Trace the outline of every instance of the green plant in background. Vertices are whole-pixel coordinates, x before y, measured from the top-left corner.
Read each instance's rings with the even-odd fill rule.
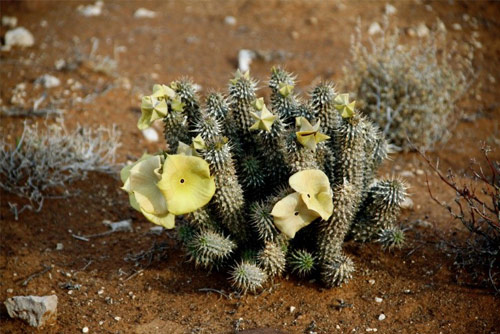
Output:
[[[198,266],[209,270],[228,268],[233,286],[241,292],[254,292],[262,288],[268,279],[280,276],[288,269],[300,276],[319,274],[325,286],[340,286],[352,277],[354,263],[342,250],[345,238],[351,236],[360,241],[377,240],[386,248],[400,246],[405,237],[395,225],[400,205],[405,196],[405,185],[397,180],[375,180],[376,170],[387,156],[387,144],[381,132],[358,112],[347,94],[338,94],[331,83],[322,83],[312,91],[310,101],[305,101],[294,92],[295,76],[277,67],[272,69],[269,85],[271,89],[270,107],[256,93],[256,81],[247,73],[238,72],[230,81],[228,97],[216,92],[209,93],[202,105],[190,80],[180,80],[167,85],[155,85],[152,96],[143,98],[140,128],[162,117],[168,149],[158,155],[145,157],[123,170],[124,189],[130,194],[131,204],[153,223],[172,229],[175,223],[174,215],[186,217],[177,222],[177,232],[189,258]]]
[[[390,32],[386,21],[383,33],[372,39],[369,48],[361,42],[361,30],[359,24],[351,45],[351,58],[344,70],[344,79],[343,86],[354,93],[360,110],[378,124],[389,141],[405,150],[412,150],[415,146],[425,150],[430,149],[438,142],[444,142],[448,139],[450,131],[460,118],[461,114],[456,107],[457,101],[467,93],[476,76],[472,63],[474,56],[474,34],[471,42],[460,45],[464,50],[457,51],[456,45],[447,50],[444,31],[432,31],[425,41],[415,45],[401,44],[398,31]]]

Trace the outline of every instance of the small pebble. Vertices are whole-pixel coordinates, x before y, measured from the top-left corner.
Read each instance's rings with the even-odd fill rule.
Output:
[[[313,16],[314,17],[310,17],[308,20],[308,23],[312,25],[316,25],[318,24],[318,20],[317,18]]]
[[[296,307],[294,306],[290,306],[290,313],[293,313],[296,309]]]
[[[143,135],[146,139],[147,141],[152,142],[156,142],[159,140],[159,136],[157,131],[153,128],[148,128],[143,130],[142,131]]]
[[[375,280],[374,279],[370,279],[369,281],[368,279],[368,283],[371,285],[374,285],[375,284]]]
[[[366,328],[366,332],[376,332],[379,330],[376,328]]]
[[[224,23],[227,25],[233,26],[236,25],[237,21],[235,17],[233,16],[226,16],[224,19]]]
[[[82,15],[88,17],[92,17],[101,15],[102,11],[102,8],[104,4],[102,1],[98,1],[93,5],[85,5],[87,6],[80,5],[77,9]]]
[[[89,328],[87,327],[83,327],[82,329],[82,333],[89,333]]]
[[[296,40],[297,39],[301,36],[300,35],[297,31],[292,31],[291,34],[292,39]]]
[[[6,292],[10,294],[11,293],[13,293],[13,289],[11,288],[7,289]]]
[[[429,32],[429,28],[423,23],[420,23],[417,28],[416,32],[418,37],[423,38],[428,36],[430,31]]]
[[[461,25],[458,23],[454,23],[452,26],[453,29],[457,31],[461,31],[462,29]]]
[[[18,22],[17,17],[3,16],[2,19],[2,25],[5,26],[12,28],[16,27]]]
[[[370,35],[374,35],[379,33],[382,32],[382,29],[379,23],[377,22],[373,22],[370,26],[368,30],[368,34]]]
[[[392,15],[396,13],[397,11],[397,10],[394,6],[390,4],[386,4],[385,7],[385,13],[388,15]]]
[[[134,13],[134,18],[155,18],[157,15],[157,13],[153,11],[143,8],[138,8]]]
[[[250,65],[252,62],[254,58],[255,60],[256,55],[254,51],[246,49],[240,49],[238,55],[238,67],[240,71],[245,72],[249,70],[250,69]]]
[[[29,47],[34,45],[34,38],[30,31],[23,27],[20,27],[10,30],[5,33],[5,46],[14,46]]]
[[[104,323],[105,322],[101,320],[100,322],[99,320],[99,324],[101,327]]]
[[[405,170],[406,171],[402,171],[400,174],[400,176],[406,178],[410,177],[414,177],[414,176],[413,172]]]
[[[375,297],[375,302],[380,303],[382,303],[383,299],[379,297]]]
[[[407,196],[401,204],[400,207],[405,210],[409,210],[413,209],[414,205],[414,204],[411,198]]]
[[[381,314],[378,316],[378,320],[381,321],[385,320],[386,318],[385,314],[381,313],[383,314]]]
[[[121,317],[117,316],[115,316],[114,319],[116,321],[120,321],[121,319]]]
[[[61,243],[57,243],[56,247],[56,251],[57,250],[59,251],[64,249],[64,245]]]
[[[417,169],[416,172],[416,174],[422,176],[420,175],[424,175],[424,171],[421,169]]]

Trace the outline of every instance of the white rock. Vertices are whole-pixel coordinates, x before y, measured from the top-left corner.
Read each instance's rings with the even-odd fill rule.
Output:
[[[83,327],[82,329],[82,333],[89,333],[89,328],[87,327]]]
[[[385,320],[386,318],[385,313],[384,315],[383,313],[379,315],[378,318],[379,321]]]
[[[4,303],[11,318],[19,318],[29,323],[29,325],[36,327],[42,326],[51,321],[55,320],[57,316],[57,307],[58,299],[56,295],[52,295],[48,296],[17,296],[7,299]]]
[[[441,32],[445,33],[447,30],[445,24],[440,20],[438,20],[437,25],[437,29],[440,33]]]
[[[380,303],[382,303],[383,299],[379,297],[375,297],[375,302]]]
[[[377,22],[373,22],[370,26],[368,30],[369,35],[374,35],[382,32],[382,29],[379,23]]]
[[[92,5],[80,6],[79,5],[78,10],[83,16],[90,17],[97,16],[101,15],[102,11],[103,3],[102,1],[97,1],[96,3]]]
[[[111,229],[111,232],[132,232],[133,230],[132,225],[132,221],[131,219],[127,219],[117,222],[111,222],[107,220],[103,220],[103,224],[107,226]]]
[[[255,59],[256,55],[254,51],[245,49],[241,49],[238,54],[238,67],[240,71],[245,72],[249,70],[251,62]]]
[[[65,66],[66,68],[66,61],[63,59],[59,59],[55,61],[54,65],[57,71],[62,70]]]
[[[392,15],[396,13],[397,11],[397,10],[394,6],[390,4],[386,4],[385,7],[385,13],[388,15]]]
[[[420,176],[425,174],[423,170],[422,169],[418,169],[414,172],[416,172],[416,174]]]
[[[370,285],[374,285],[375,284],[375,280],[373,279],[369,279],[368,282]]]
[[[29,47],[34,45],[34,38],[30,31],[23,27],[20,27],[7,31],[5,35],[5,46],[14,46]]]
[[[233,16],[227,16],[224,18],[224,22],[226,25],[230,25],[232,26],[236,25],[237,21],[235,17]]]
[[[64,249],[64,247],[63,243],[57,243],[56,247],[57,248],[55,249],[59,251]]]
[[[416,220],[414,224],[415,224],[416,227],[429,228],[433,226],[431,223],[425,220],[417,219],[419,220]]]
[[[452,26],[453,29],[457,31],[461,31],[462,29],[461,25],[458,23],[454,23]]]
[[[294,306],[290,306],[290,313],[293,313],[296,309],[296,307]]]
[[[18,22],[17,17],[3,16],[2,17],[2,26],[6,26],[12,28],[16,27]]]
[[[144,8],[140,8],[136,10],[134,14],[134,18],[155,18],[157,15],[157,13],[153,11]]]
[[[163,233],[164,228],[161,226],[154,226],[150,228],[149,232],[156,235],[161,235],[162,231]]]
[[[400,207],[405,210],[409,210],[413,209],[414,204],[411,198],[407,196],[401,204]]]
[[[142,130],[142,132],[147,141],[152,142],[156,142],[159,140],[159,136],[157,131],[153,128],[149,128]]]
[[[366,328],[366,332],[376,332],[379,330],[376,328]]]
[[[420,23],[417,27],[416,32],[418,37],[423,38],[428,36],[430,31],[429,32],[429,28],[423,23]]]
[[[35,80],[35,83],[43,85],[46,88],[52,88],[57,87],[60,85],[60,81],[58,78],[48,74],[46,74],[40,77]]]
[[[414,176],[413,172],[405,170],[406,171],[402,171],[400,174],[400,176],[405,178],[414,177]]]
[[[114,319],[116,321],[120,321],[121,319],[121,317],[117,316],[115,316]]]

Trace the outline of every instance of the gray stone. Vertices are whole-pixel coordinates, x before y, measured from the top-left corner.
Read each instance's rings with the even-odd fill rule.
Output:
[[[58,299],[56,295],[51,295],[47,296],[17,296],[9,298],[4,302],[8,313],[11,318],[19,318],[25,321],[30,325],[34,327],[40,327],[56,320],[57,314],[57,307]]]

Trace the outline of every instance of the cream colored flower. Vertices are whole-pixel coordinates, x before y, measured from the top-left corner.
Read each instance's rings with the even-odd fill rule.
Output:
[[[304,117],[296,117],[296,125],[300,127],[299,131],[296,133],[297,139],[303,146],[308,148],[312,150],[316,150],[316,144],[325,140],[330,139],[330,137],[320,132],[319,131],[320,123],[319,119],[313,127],[308,120]]]
[[[155,97],[151,96],[144,96],[142,99],[141,110],[142,114],[138,122],[137,127],[141,130],[148,128],[154,120],[160,119],[166,116],[168,109],[167,103],[165,99],[159,99]]]
[[[276,227],[289,238],[293,238],[297,231],[309,224],[320,216],[317,212],[308,209],[301,197],[300,193],[292,193],[275,204],[271,212]]]
[[[340,111],[342,118],[349,118],[353,117],[354,113],[355,101],[351,102],[349,102],[349,94],[340,94],[335,97],[334,102],[335,103],[334,107],[339,111]]]
[[[210,175],[209,164],[201,158],[192,156],[180,155],[168,155],[163,166],[163,173],[159,182],[158,186],[166,200],[166,203],[170,212],[176,215],[186,214],[204,206],[210,201],[215,192],[215,186],[214,177]]]
[[[305,170],[293,174],[289,179],[289,184],[293,190],[299,193],[307,208],[318,213],[324,220],[327,220],[333,212],[332,190],[331,189],[328,178],[321,170]]]
[[[124,167],[120,174],[121,178],[124,183],[122,188],[129,193],[130,202],[133,208],[141,212],[151,222],[165,227],[169,229],[175,227],[175,217],[168,210],[165,198],[157,186],[158,181],[162,178],[159,172],[161,165],[161,156],[153,156],[145,154],[142,158],[132,165]]]
[[[270,131],[273,124],[277,117],[277,116],[271,113],[267,108],[264,103],[264,99],[259,97],[254,103],[255,110],[260,111],[256,113],[254,112],[250,112],[251,116],[257,121],[250,127],[250,130],[259,130]]]

